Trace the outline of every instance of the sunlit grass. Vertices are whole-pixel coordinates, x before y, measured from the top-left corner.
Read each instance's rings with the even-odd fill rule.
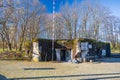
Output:
[[[6,47],[4,50],[3,52],[3,48],[0,48],[0,53],[7,51],[9,51]],[[12,50],[12,51],[19,52],[21,51],[14,49],[12,49]]]
[[[6,47],[3,52],[3,49],[4,48],[0,48],[0,53],[1,53],[8,50],[7,49]]]
[[[111,52],[112,53],[120,53],[120,50],[116,49],[112,49]]]

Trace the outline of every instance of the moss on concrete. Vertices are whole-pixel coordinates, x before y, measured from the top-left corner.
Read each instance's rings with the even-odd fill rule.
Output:
[[[89,39],[80,38],[78,39],[74,39],[68,40],[70,39],[64,39],[60,40],[60,39],[54,41],[54,48],[57,49],[69,49],[73,50],[73,54],[77,53],[76,52],[76,46],[78,43],[79,42],[89,42],[87,43],[92,44],[92,51],[94,51],[99,48],[99,49],[105,47],[107,43],[108,44],[110,43],[101,42],[95,41],[97,40]],[[52,50],[52,40],[48,39],[42,39],[38,38],[40,39],[34,39],[33,42],[39,42],[39,45],[42,46],[42,53],[41,53],[43,56],[43,61],[45,59],[46,53],[48,57],[46,58],[49,60],[51,60]]]

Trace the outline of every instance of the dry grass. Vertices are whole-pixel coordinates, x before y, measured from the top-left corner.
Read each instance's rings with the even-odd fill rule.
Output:
[[[118,50],[112,49],[111,52],[111,53],[115,54],[113,53],[120,53],[120,50]]]
[[[9,79],[14,80],[45,80],[68,80],[85,79],[96,79],[94,78],[103,79],[108,79],[108,80],[112,79],[119,80],[120,78],[120,59],[118,58],[108,58],[101,60],[104,62],[98,63],[99,62],[93,63],[83,63],[77,64],[69,63],[63,62],[65,63],[60,63],[44,62],[36,62],[20,61],[0,61],[0,73],[5,76]]]

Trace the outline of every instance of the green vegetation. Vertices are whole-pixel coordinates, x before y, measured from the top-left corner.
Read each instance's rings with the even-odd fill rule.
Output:
[[[10,51],[6,48],[5,47],[4,52],[3,50],[4,49],[0,48],[0,53],[6,52],[5,51]],[[21,51],[14,49],[12,49],[12,50],[12,51],[19,52]]]
[[[115,46],[115,47],[111,44],[110,43],[111,48],[111,52],[114,53],[120,53],[120,43],[116,43]]]
[[[3,49],[4,48],[0,48],[0,53],[1,53],[8,50],[7,49],[6,47],[3,52]]]
[[[111,52],[112,53],[120,53],[120,50],[116,49],[112,49]]]

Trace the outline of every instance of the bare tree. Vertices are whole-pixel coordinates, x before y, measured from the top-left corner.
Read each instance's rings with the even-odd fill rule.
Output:
[[[11,1],[8,2],[6,2],[7,7],[4,7],[3,12],[2,19],[2,33],[4,36],[6,42],[8,46],[9,50],[12,50],[12,44],[10,39],[10,35],[9,32],[10,26],[8,26],[10,23],[10,16],[11,18],[14,12],[13,2]],[[4,6],[4,4],[2,5]]]
[[[39,35],[40,31],[39,33],[40,25],[41,22],[39,21],[41,21],[42,17],[40,14],[42,14],[45,9],[45,5],[44,7],[39,1],[35,0],[36,1],[32,0],[34,4],[31,4],[30,0],[26,0],[28,1],[24,1],[20,3],[26,5],[26,7],[23,7],[21,10],[20,18],[19,23],[20,27],[18,35],[19,35],[19,49],[21,52],[23,44],[26,39],[29,39],[30,41],[34,38],[35,38]],[[32,11],[31,9],[32,7]]]
[[[120,22],[119,18],[114,17],[116,16],[109,16],[105,22],[104,25],[105,23],[105,28],[104,29],[106,34],[105,34],[106,36],[106,40],[111,42],[113,48],[117,48],[117,45],[119,41],[118,42],[119,38],[118,39],[119,35],[119,27],[120,25],[119,20]]]
[[[63,7],[62,5],[61,12],[62,16],[65,22],[66,31],[67,35],[66,37],[69,39],[72,39],[73,35],[72,32],[73,34],[72,30],[72,26],[71,22],[72,18],[71,20],[72,13],[71,15],[71,9],[68,4],[67,2]]]
[[[61,14],[57,13],[55,15],[55,24],[54,22],[55,28],[55,33],[54,31],[55,35],[55,39],[65,39],[66,37],[64,26],[65,24]]]
[[[81,26],[82,30],[81,28],[83,36],[83,37],[88,38],[88,32],[87,34],[88,30],[88,29],[90,22],[91,15],[92,11],[92,7],[91,3],[87,1],[88,2],[85,2],[81,3],[80,8],[80,14],[79,12],[80,16]]]
[[[45,6],[40,3],[39,0],[32,0],[33,5],[32,3],[31,5],[31,0],[21,1],[15,0],[17,1],[13,0],[4,0],[0,2],[1,4],[2,2],[2,10],[0,7],[0,11],[1,9],[3,13],[1,13],[0,20],[0,24],[2,25],[1,28],[1,35],[3,38],[3,35],[8,46],[9,50],[12,50],[12,47],[16,47],[19,46],[19,50],[21,51],[23,46],[23,42],[24,44],[25,40],[29,40],[28,39],[31,41],[35,38],[39,36],[40,31],[40,27],[43,23],[43,19],[44,19],[42,15],[45,11]],[[16,44],[18,43],[19,45]]]

